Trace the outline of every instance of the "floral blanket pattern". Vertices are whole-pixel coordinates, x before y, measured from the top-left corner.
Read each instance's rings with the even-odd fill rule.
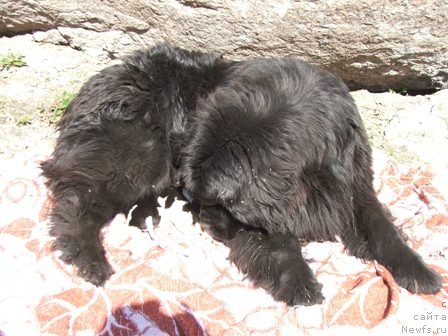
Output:
[[[191,214],[182,211],[183,201],[177,201],[168,209],[160,208],[162,219],[159,227],[148,233],[128,226],[124,215],[118,215],[102,232],[108,258],[116,272],[103,288],[97,288],[75,276],[73,268],[62,263],[51,249],[52,238],[47,233],[48,214],[51,203],[37,164],[45,157],[1,162],[0,179],[0,335],[212,335],[409,335],[418,333],[447,334],[448,314],[448,185],[445,177],[395,164],[380,152],[375,152],[376,187],[380,198],[391,209],[396,224],[407,238],[410,245],[419,252],[427,263],[444,276],[444,288],[435,296],[413,295],[397,286],[386,269],[375,262],[365,263],[344,253],[341,243],[311,243],[304,247],[304,254],[323,285],[324,304],[307,307],[289,307],[275,301],[261,289],[255,288],[226,260],[228,249],[213,240],[192,223]]]

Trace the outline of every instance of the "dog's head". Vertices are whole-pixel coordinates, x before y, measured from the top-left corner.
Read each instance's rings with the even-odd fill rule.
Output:
[[[242,216],[236,216],[239,212],[259,212],[274,213],[272,209],[281,207],[289,202],[296,192],[299,172],[301,168],[300,154],[308,150],[298,150],[296,144],[300,143],[301,135],[310,133],[295,116],[299,115],[297,111],[298,97],[303,91],[298,90],[294,78],[287,77],[287,71],[282,68],[267,77],[273,71],[257,63],[253,67],[241,61],[232,71],[226,82],[205,98],[198,101],[197,107],[194,111],[188,137],[182,154],[182,183],[196,202],[205,205],[222,205],[241,221]]]
[[[278,198],[285,193],[290,186],[283,188],[284,182],[289,180],[284,175],[286,167],[281,167],[281,163],[286,161],[278,157],[283,155],[280,150],[275,153],[270,153],[275,149],[278,138],[278,120],[266,118],[262,108],[270,105],[264,99],[262,103],[237,90],[222,89],[212,94],[205,100],[199,102],[182,157],[182,183],[184,187],[191,195],[193,200],[203,205],[221,205],[231,208],[241,205],[247,206],[250,201],[254,204],[270,204],[274,202],[273,198]],[[260,95],[259,100],[264,97]]]
[[[247,170],[250,170],[248,161],[243,148],[237,144],[230,142],[218,148],[212,143],[208,142],[206,143],[196,144],[196,150],[184,158],[182,180],[185,189],[191,194],[193,200],[203,205],[213,205],[217,204],[224,205],[239,201],[243,193],[242,189],[246,186],[248,181]]]

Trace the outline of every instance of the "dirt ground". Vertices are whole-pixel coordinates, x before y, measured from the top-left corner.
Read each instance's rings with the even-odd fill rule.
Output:
[[[86,79],[104,67],[110,65],[112,61],[92,52],[84,52],[65,46],[36,43],[30,34],[16,37],[0,39],[0,57],[10,52],[24,56],[25,66],[8,68],[0,66],[0,131],[3,135],[0,139],[0,159],[9,159],[21,156],[40,154],[49,154],[57,134],[53,123],[54,115],[62,103],[60,98],[65,94],[74,94]],[[391,92],[383,93],[370,93],[366,91],[352,92],[363,118],[373,147],[383,150],[397,162],[419,167],[448,171],[448,90],[443,90],[431,95],[421,96],[406,96]]]

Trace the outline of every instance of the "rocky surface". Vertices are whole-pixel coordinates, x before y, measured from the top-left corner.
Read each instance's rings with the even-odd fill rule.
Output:
[[[0,71],[0,131],[3,135],[0,139],[0,158],[4,159],[22,155],[49,154],[56,135],[54,125],[49,123],[49,116],[52,107],[64,91],[75,92],[86,79],[97,71],[113,62],[107,58],[99,58],[83,51],[75,50],[67,46],[59,46],[34,42],[33,35],[23,35],[15,38],[0,38],[0,56],[10,51],[24,55],[27,66],[18,68],[4,69]],[[368,130],[373,147],[382,149],[396,161],[417,167],[421,166],[438,170],[448,171],[448,90],[443,90],[431,95],[421,96],[405,96],[391,92],[377,94],[363,90],[352,92]],[[24,117],[30,121],[24,123]]]
[[[417,96],[405,96],[391,92],[375,94],[363,90],[352,93],[364,120],[373,146],[384,150],[397,162],[409,165],[448,171],[448,90],[443,90],[431,95]]]
[[[234,58],[287,55],[296,56],[326,67],[337,73],[354,88],[424,90],[448,87],[448,51],[446,47],[448,32],[448,4],[446,0],[372,1],[365,0],[261,1],[198,0],[136,1],[96,1],[18,0],[0,2],[0,34],[9,36],[31,32],[37,41],[67,45],[94,55],[109,55],[115,57],[121,55],[131,48],[144,46],[163,41],[190,48],[215,50]]]
[[[3,135],[0,140],[0,157],[10,158],[18,154],[24,154],[28,152],[36,152],[36,146],[40,147],[45,150],[52,145],[56,135],[54,126],[49,123],[48,116],[51,106],[58,104],[58,100],[64,91],[75,92],[86,79],[108,64],[110,60],[86,56],[84,52],[78,51],[68,47],[56,46],[48,44],[42,45],[35,42],[31,35],[24,35],[11,38],[0,38],[0,57],[10,52],[25,56],[26,66],[0,70],[0,131]]]

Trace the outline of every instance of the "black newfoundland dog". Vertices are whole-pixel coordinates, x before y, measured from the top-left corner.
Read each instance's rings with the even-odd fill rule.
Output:
[[[132,214],[131,224],[143,228],[148,214],[158,223],[157,197],[166,194],[170,186],[180,183],[200,209],[200,220],[205,230],[230,247],[230,258],[254,283],[270,292],[275,299],[291,305],[322,303],[321,287],[302,256],[299,240],[334,240],[339,236],[349,252],[360,258],[377,260],[388,268],[401,286],[418,293],[435,293],[441,288],[441,278],[424,264],[420,257],[403,242],[376,198],[372,185],[371,154],[362,122],[346,86],[336,76],[292,58],[235,62],[225,61],[217,55],[191,52],[162,45],[136,53],[121,64],[107,68],[88,81],[66,111],[59,124],[59,136],[53,156],[41,165],[54,199],[50,232],[63,260],[76,266],[80,276],[96,285],[102,285],[112,272],[99,239],[99,228],[120,212],[127,212],[136,203],[138,207]]]
[[[270,59],[244,62],[234,65],[226,81],[204,99],[200,100],[191,122],[188,141],[183,151],[182,184],[196,202],[201,204],[200,221],[205,229],[216,239],[225,242],[230,247],[230,259],[256,285],[266,289],[275,299],[291,305],[310,305],[322,302],[321,286],[302,256],[299,240],[334,240],[339,237],[350,254],[368,260],[376,260],[390,270],[398,284],[412,292],[429,294],[437,292],[441,286],[441,277],[427,267],[420,257],[403,242],[394,226],[388,219],[375,194],[372,184],[371,152],[361,118],[345,84],[337,77],[302,61],[291,59]]]
[[[99,229],[119,212],[127,213],[134,204],[139,205],[132,213],[131,224],[144,229],[146,216],[151,215],[156,224],[160,218],[157,212],[157,197],[167,192],[169,187],[177,183],[176,170],[179,164],[180,147],[184,144],[188,113],[196,104],[197,97],[205,95],[214,88],[229,65],[217,55],[192,52],[164,45],[160,45],[148,50],[136,52],[121,64],[108,67],[90,79],[81,89],[78,95],[67,108],[58,125],[59,137],[52,157],[41,166],[53,199],[50,234],[55,237],[55,248],[62,252],[61,259],[76,266],[79,276],[96,285],[102,285],[112,272],[99,239]]]

